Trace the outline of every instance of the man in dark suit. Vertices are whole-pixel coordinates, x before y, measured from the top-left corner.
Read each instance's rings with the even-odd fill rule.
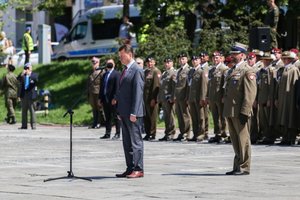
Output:
[[[125,172],[121,174],[116,174],[117,177],[122,178],[126,177],[129,178],[138,178],[144,176],[143,167],[143,144],[142,133],[144,110],[143,92],[144,86],[144,72],[133,59],[134,56],[132,47],[129,45],[122,45],[119,49],[119,57],[121,62],[124,66],[124,69],[121,75],[119,89],[116,96],[118,116],[121,120],[122,129],[123,145],[125,157],[127,168]]]
[[[27,117],[28,109],[30,112],[30,121],[31,127],[32,129],[36,129],[36,119],[34,107],[34,101],[37,97],[37,88],[36,84],[38,80],[38,76],[36,73],[32,72],[32,67],[30,63],[26,63],[24,67],[24,71],[18,76],[18,80],[20,81],[20,92],[19,97],[21,98],[22,116],[22,125],[20,129],[27,129]]]
[[[114,102],[115,97],[117,90],[118,92],[119,85],[120,73],[114,69],[115,65],[113,58],[106,61],[106,71],[102,78],[101,83],[100,93],[99,94],[100,104],[103,105],[106,121],[105,125],[106,127],[106,134],[99,139],[105,139],[110,138],[112,126],[112,120],[114,120],[116,131],[115,135],[112,139],[119,139],[120,137],[120,123],[117,117],[115,100]]]

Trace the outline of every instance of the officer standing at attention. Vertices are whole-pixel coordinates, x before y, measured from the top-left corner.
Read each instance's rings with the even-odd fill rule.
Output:
[[[28,109],[30,112],[30,121],[31,127],[32,129],[36,129],[36,117],[34,107],[34,101],[37,97],[37,90],[38,74],[32,72],[32,67],[30,63],[26,63],[23,71],[18,77],[19,82],[20,80],[20,93],[19,93],[21,100],[21,104],[22,110],[21,108],[22,114],[22,125],[19,129],[27,129],[27,122]]]
[[[10,124],[14,124],[16,123],[15,116],[15,108],[17,104],[17,99],[19,84],[19,80],[18,82],[16,75],[13,73],[15,69],[16,68],[12,65],[8,65],[7,67],[8,73],[3,77],[3,81],[2,86],[4,91],[5,99],[5,103],[7,110],[7,117],[5,118],[6,122]]]
[[[213,137],[209,139],[209,143],[213,143],[215,142],[219,143],[222,137],[225,138],[227,137],[226,132],[226,121],[224,117],[223,116],[223,110],[224,104],[222,101],[224,93],[224,88],[223,88],[225,76],[226,72],[227,74],[228,67],[222,62],[221,61],[222,56],[223,56],[221,52],[217,51],[216,50],[213,54],[213,60],[214,64],[210,70],[209,71],[208,95],[209,105],[212,114],[214,125],[214,131],[215,137]]]
[[[209,62],[209,56],[207,52],[203,51],[204,52],[201,52],[199,56],[200,56],[201,62],[201,68],[204,69],[208,70],[208,72],[211,68],[211,67],[208,62]],[[205,138],[203,139],[208,139],[209,123],[209,110],[208,103],[206,103],[206,105],[204,107],[205,123]]]
[[[104,111],[103,113],[103,108],[98,101],[99,97],[100,88],[101,80],[105,71],[104,69],[100,69],[99,67],[100,63],[100,59],[96,57],[91,58],[92,69],[88,77],[87,85],[88,91],[87,90],[88,100],[92,109],[93,119],[93,124],[88,128],[100,128],[100,124],[104,124],[105,120]],[[99,121],[100,118],[100,122]]]
[[[175,125],[175,108],[174,101],[176,78],[176,72],[173,66],[173,59],[169,57],[167,57],[164,61],[165,70],[162,74],[160,82],[160,88],[158,98],[159,104],[160,102],[162,106],[165,125],[164,137],[159,139],[159,141],[169,141],[174,139],[174,136],[176,132]]]
[[[22,48],[24,51],[25,55],[25,59],[24,66],[25,64],[30,62],[30,56],[31,52],[34,48],[33,40],[30,34],[31,33],[31,29],[30,27],[26,27],[26,30],[23,36],[22,44]]]
[[[157,68],[155,66],[156,63],[154,58],[150,56],[146,58],[146,67],[147,67],[144,72],[145,81],[144,88],[144,95],[145,109],[146,111],[144,119],[144,124],[146,136],[142,139],[147,140],[154,140],[156,136],[156,128],[157,124],[158,108],[157,99],[160,85],[160,81],[161,71]]]
[[[188,64],[188,58],[186,53],[181,53],[178,57],[180,66],[178,70],[177,71],[176,79],[175,94],[175,103],[176,101],[175,108],[178,120],[179,127],[180,133],[176,139],[173,140],[176,141],[186,141],[189,136],[191,130],[191,126],[190,115],[187,99],[188,93],[188,75],[190,68]]]
[[[189,141],[194,141],[199,142],[203,141],[207,137],[205,134],[205,113],[204,115],[206,105],[208,77],[208,69],[202,69],[200,63],[201,62],[199,56],[193,56],[192,59],[193,68],[189,71],[189,80],[188,78],[189,92],[188,99],[190,111],[192,122],[192,127],[194,136],[190,139],[187,140]]]
[[[252,113],[252,106],[255,100],[257,87],[256,86],[256,75],[254,70],[247,65],[247,62],[244,61],[245,57],[245,53],[247,49],[247,46],[240,43],[236,43],[232,48],[231,53],[235,63],[233,67],[228,73],[226,77],[224,87],[225,87],[224,100],[224,109],[223,113],[227,120],[231,139],[235,155],[233,165],[233,170],[229,172],[226,172],[226,175],[250,175],[251,151],[251,144],[249,130],[249,120]]]

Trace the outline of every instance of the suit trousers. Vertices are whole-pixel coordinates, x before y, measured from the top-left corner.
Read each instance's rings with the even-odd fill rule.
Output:
[[[235,153],[233,166],[233,170],[236,171],[249,172],[250,174],[251,154],[251,144],[249,130],[249,124],[250,118],[248,121],[245,125],[242,125],[237,117],[228,117],[227,119],[230,136],[233,147]]]
[[[121,116],[122,134],[122,138],[123,146],[125,157],[127,168],[128,171],[143,171],[144,168],[143,163],[143,157],[144,151],[142,135],[143,119],[142,117],[137,117],[137,121],[134,123],[130,121],[129,116],[125,117],[126,116]]]
[[[205,132],[205,122],[204,109],[205,108],[200,106],[199,101],[191,101],[193,102],[189,102],[190,113],[192,122],[192,130],[194,135],[193,138],[197,138],[199,136],[204,134]]]
[[[163,113],[164,117],[165,127],[165,135],[170,136],[174,136],[176,132],[175,123],[175,108],[174,103],[170,103],[167,101],[163,101],[162,104]]]
[[[34,102],[31,98],[30,94],[26,92],[25,92],[24,96],[21,100],[22,114],[22,127],[27,128],[27,124],[28,120],[27,121],[28,109],[30,112],[30,120],[31,128],[36,128],[36,117],[34,107]]]
[[[156,105],[153,107],[150,106],[150,102],[147,102],[145,105],[146,114],[144,118],[145,133],[148,135],[155,136],[156,136],[157,123],[158,109],[158,104],[154,104]]]
[[[190,122],[190,114],[188,106],[186,102],[187,101],[176,101],[176,112],[178,120],[179,127],[180,133],[179,137],[185,137],[189,138],[190,133],[191,129]]]
[[[224,117],[223,116],[223,110],[224,104],[220,101],[210,101],[209,106],[212,113],[213,120],[214,126],[214,134],[216,135],[224,133],[226,133],[226,121]]]
[[[116,107],[117,106],[113,106],[110,102],[104,102],[104,111],[106,120],[105,124],[106,128],[106,132],[107,134],[111,134],[112,126],[112,121],[113,119],[115,124],[116,130],[116,134],[120,135],[120,122],[117,116]]]

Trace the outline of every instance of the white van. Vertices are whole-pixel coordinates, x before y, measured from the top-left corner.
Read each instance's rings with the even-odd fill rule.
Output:
[[[123,5],[115,5],[113,6],[105,6],[101,7],[93,8],[89,10],[81,16],[79,18],[77,22],[70,31],[59,44],[53,50],[52,59],[62,59],[86,57],[104,55],[111,54],[117,51],[119,47],[119,43],[117,40],[119,33],[119,28],[122,22],[122,17]],[[134,5],[130,5],[130,20],[134,25],[140,23],[140,12],[138,8]],[[103,23],[99,23],[93,16],[97,16],[100,12],[103,16]],[[131,43],[133,47],[137,46],[136,38],[132,38]]]

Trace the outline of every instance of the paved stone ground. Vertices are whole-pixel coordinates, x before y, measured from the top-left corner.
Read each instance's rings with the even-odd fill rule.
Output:
[[[65,176],[70,168],[69,139],[69,127],[51,126],[37,126],[37,130],[18,130],[19,125],[10,125],[0,124],[0,200],[57,200],[72,199],[76,200],[123,199],[173,199],[273,199],[300,199],[300,146],[285,147],[279,146],[252,146],[252,161],[251,176],[227,176],[223,174],[232,169],[233,151],[231,144],[219,144],[176,142],[145,142],[145,177],[140,179],[121,179],[115,178],[115,173],[123,172],[125,165],[121,141],[105,140],[98,139],[104,134],[104,129],[89,129],[85,127],[73,127],[73,169],[74,175],[92,179],[92,182],[76,179],[66,179],[44,182],[43,179]],[[158,138],[162,137],[162,130],[159,130]]]

